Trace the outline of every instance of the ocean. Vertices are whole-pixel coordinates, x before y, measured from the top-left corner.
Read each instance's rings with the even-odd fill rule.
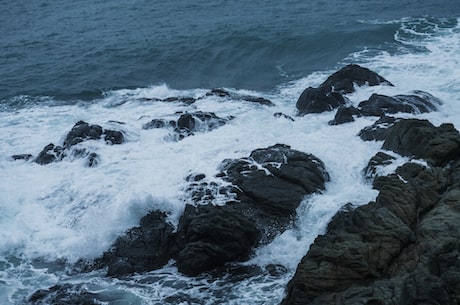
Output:
[[[352,62],[373,70],[392,82],[394,86],[361,87],[347,97],[355,107],[373,93],[392,95],[424,90],[442,101],[437,112],[398,115],[428,119],[435,125],[451,123],[460,129],[460,2],[452,0],[409,1],[339,0],[234,1],[182,0],[175,3],[136,0],[78,1],[3,1],[0,13],[0,232],[0,304],[27,304],[27,299],[33,292],[59,284],[79,285],[98,295],[102,304],[279,304],[284,295],[284,288],[315,237],[324,232],[331,217],[345,204],[363,205],[375,199],[377,193],[363,176],[362,170],[382,145],[378,142],[363,142],[357,132],[376,121],[374,117],[361,117],[350,123],[334,126],[328,124],[335,112],[296,116],[295,102],[305,88],[319,86],[331,73]],[[79,274],[68,271],[80,259],[96,259],[127,229],[137,225],[148,211],[158,209],[168,213],[169,222],[176,224],[189,199],[184,191],[189,173],[204,173],[209,182],[217,180],[218,166],[224,159],[246,157],[254,149],[267,147],[277,143],[286,144],[297,150],[313,154],[323,161],[331,178],[324,192],[306,197],[299,207],[292,227],[278,236],[270,244],[258,248],[252,258],[240,266],[258,266],[264,271],[268,265],[282,265],[286,271],[280,274],[265,272],[239,279],[204,274],[193,278],[180,274],[172,261],[162,269],[119,279],[105,277],[103,270]],[[127,143],[107,146],[103,141],[88,141],[80,145],[100,155],[98,166],[86,167],[84,159],[71,157],[44,166],[25,160],[12,160],[12,155],[29,153],[35,156],[49,143],[62,144],[68,131],[80,120],[123,132]],[[225,126],[175,142],[167,129],[142,129],[143,125],[156,118],[169,119],[179,112],[208,111],[221,117],[234,116]],[[274,102],[273,108],[236,98],[243,95],[261,96]],[[203,97],[192,104],[157,100],[173,97]],[[212,88],[221,88],[233,94],[233,99],[206,95]],[[272,116],[278,112],[291,116],[295,121]],[[409,159],[398,157],[397,165]]]

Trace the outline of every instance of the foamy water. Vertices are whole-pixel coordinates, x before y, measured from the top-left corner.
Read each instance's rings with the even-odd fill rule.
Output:
[[[278,304],[283,296],[285,286],[300,260],[317,235],[323,233],[330,218],[345,204],[363,205],[376,198],[377,193],[364,178],[362,171],[371,157],[380,150],[381,142],[363,142],[357,135],[362,128],[372,124],[377,118],[357,118],[355,122],[336,126],[328,125],[335,112],[296,117],[295,103],[302,90],[309,86],[318,86],[332,71],[318,71],[295,82],[281,85],[274,92],[256,92],[226,88],[232,92],[260,96],[270,99],[277,106],[269,107],[238,100],[227,100],[212,95],[189,105],[175,103],[147,101],[142,98],[164,98],[174,96],[201,97],[209,89],[175,90],[165,85],[129,90],[108,91],[103,99],[59,106],[57,101],[0,111],[0,128],[2,136],[0,150],[0,304],[19,304],[36,289],[49,287],[57,283],[85,283],[88,289],[106,295],[109,303],[162,304],[172,302],[168,297],[183,293],[183,304]],[[183,191],[186,186],[185,178],[191,173],[204,173],[208,180],[217,180],[218,166],[224,159],[246,157],[252,150],[276,144],[284,143],[295,149],[313,154],[323,161],[331,177],[324,193],[307,196],[298,209],[298,217],[292,229],[285,231],[270,244],[257,249],[255,256],[243,265],[257,265],[263,268],[271,264],[283,265],[288,272],[281,275],[263,274],[239,281],[230,281],[204,276],[192,279],[179,274],[172,264],[160,270],[122,280],[104,278],[102,273],[66,275],[65,265],[56,264],[56,260],[72,263],[81,258],[90,259],[100,256],[121,233],[138,223],[141,217],[154,208],[168,212],[170,221],[176,224],[184,207],[190,200]],[[416,115],[438,125],[448,121],[460,129],[460,26],[443,27],[426,21],[406,20],[394,40],[404,42],[399,51],[390,53],[384,50],[365,50],[352,54],[340,64],[354,62],[370,68],[392,82],[395,86],[362,87],[348,97],[354,106],[374,93],[391,95],[409,94],[414,90],[425,90],[443,101],[437,112]],[[67,133],[79,119],[124,132],[127,142],[121,145],[107,145],[102,141],[88,141],[78,145],[100,154],[100,163],[94,168],[85,167],[83,159],[66,158],[62,161],[43,166],[28,161],[12,161],[11,155],[23,153],[37,154],[50,142],[61,145]],[[142,125],[155,118],[177,118],[176,111],[209,111],[221,117],[234,116],[226,125],[208,132],[197,133],[180,141],[171,141],[168,129],[142,129]],[[295,121],[272,116],[276,111],[294,117]],[[396,162],[403,162],[408,158],[401,158]]]

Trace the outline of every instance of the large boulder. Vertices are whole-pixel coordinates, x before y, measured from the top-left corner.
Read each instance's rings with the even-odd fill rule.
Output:
[[[449,176],[453,173],[450,169],[436,168],[425,168],[420,165],[407,164],[398,169],[398,174],[378,178],[375,184],[381,192],[375,201],[347,212],[340,212],[332,219],[325,235],[319,236],[311,246],[309,251],[300,263],[293,278],[289,283],[283,305],[300,304],[458,304],[460,300],[459,282],[460,246],[460,189],[458,184],[453,184]]]
[[[367,68],[354,64],[349,64],[328,77],[318,88],[326,92],[351,93],[355,91],[354,85],[361,86],[365,85],[374,86],[382,84],[386,85],[393,86],[391,83],[381,76]]]
[[[139,226],[129,229],[117,239],[109,251],[105,252],[101,258],[96,261],[96,265],[102,267],[107,267],[107,276],[118,276],[132,273],[149,271],[163,267],[173,255],[173,235],[174,227],[167,221],[166,214],[159,211],[152,211],[141,219]]]
[[[304,115],[310,113],[319,113],[327,111],[331,111],[346,103],[345,99],[341,94],[326,92],[320,89],[316,88],[309,87],[302,92],[296,103],[296,107],[299,115]]]

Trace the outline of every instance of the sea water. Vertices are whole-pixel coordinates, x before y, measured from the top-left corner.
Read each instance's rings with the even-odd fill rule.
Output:
[[[391,81],[395,86],[361,87],[347,97],[355,107],[373,93],[392,95],[424,90],[442,101],[437,112],[402,116],[428,119],[435,125],[448,122],[460,127],[460,32],[458,4],[447,2],[412,6],[409,1],[383,5],[370,1],[342,2],[313,2],[289,1],[283,4],[266,1],[258,5],[244,2],[246,10],[223,1],[183,1],[173,7],[160,3],[154,7],[142,1],[130,1],[122,15],[118,0],[95,4],[85,1],[56,4],[43,1],[32,4],[19,1],[16,5],[3,3],[9,12],[20,11],[27,15],[35,8],[43,21],[18,16],[2,39],[2,98],[0,109],[0,304],[23,304],[34,291],[58,284],[82,285],[85,290],[96,293],[100,302],[108,304],[278,304],[283,297],[285,287],[300,260],[318,234],[324,233],[330,218],[345,204],[361,205],[375,199],[377,193],[365,179],[362,170],[372,156],[380,150],[381,142],[363,142],[357,135],[361,129],[373,123],[376,118],[362,117],[344,125],[330,126],[334,112],[296,116],[295,101],[306,87],[317,86],[337,69],[349,63],[356,63],[367,67]],[[207,181],[221,182],[215,176],[223,159],[246,157],[252,150],[276,144],[282,143],[321,158],[331,178],[324,192],[306,197],[298,208],[292,227],[278,236],[272,243],[257,249],[249,261],[239,264],[240,268],[258,265],[263,272],[241,276],[217,277],[209,273],[191,279],[178,273],[173,261],[162,269],[121,279],[106,278],[102,270],[79,275],[68,270],[79,259],[90,260],[99,256],[128,228],[138,225],[140,218],[154,208],[167,212],[169,221],[176,225],[186,203],[192,203],[185,190],[189,173],[205,173]],[[70,158],[44,166],[25,160],[13,161],[11,155],[25,153],[36,155],[48,142],[61,145],[68,131],[80,120],[123,132],[127,142],[121,145],[110,145],[94,140],[78,144],[100,155],[98,166],[87,168],[82,159]],[[155,118],[175,118],[177,112],[208,111],[222,117],[235,116],[227,125],[208,132],[199,132],[180,141],[173,141],[167,129],[143,130],[142,125]],[[207,96],[192,104],[151,101],[171,97],[203,97],[212,87],[221,87],[236,94],[260,96],[271,100],[276,106],[270,107],[235,99]],[[267,266],[282,265],[284,272],[270,273]],[[295,120],[272,116],[277,111],[290,116]],[[126,29],[138,31],[125,39]],[[217,198],[214,204],[225,204],[225,198]],[[378,7],[373,16],[364,13]],[[156,17],[158,29],[150,27]],[[340,13],[349,14],[339,22]],[[409,159],[398,157],[399,164]],[[326,18],[334,28],[327,27]],[[137,53],[145,46],[145,53]]]

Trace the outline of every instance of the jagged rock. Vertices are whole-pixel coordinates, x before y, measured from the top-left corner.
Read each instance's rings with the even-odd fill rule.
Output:
[[[218,117],[214,112],[206,112],[198,111],[193,113],[178,113],[180,115],[177,121],[160,119],[155,119],[143,125],[142,129],[167,128],[172,128],[174,132],[171,136],[171,139],[176,140],[181,140],[186,137],[193,135],[197,132],[204,132],[213,130],[222,126],[235,117],[229,116],[225,118]]]
[[[341,105],[338,109],[334,118],[334,119],[329,122],[328,121],[329,125],[337,125],[346,123],[351,122],[355,121],[354,120],[353,116],[360,116],[360,111],[356,108],[352,106],[347,106]]]
[[[376,155],[371,158],[368,164],[364,170],[365,176],[368,179],[373,180],[378,174],[378,168],[391,164],[395,158],[383,152],[378,152]]]
[[[260,234],[252,219],[246,217],[233,205],[229,204],[224,206],[217,206],[209,205],[195,206],[187,205],[179,224],[178,233],[181,251],[177,254],[176,263],[179,271],[188,275],[195,275],[221,266],[225,263],[231,261],[238,261],[247,259],[251,253],[255,245],[259,242]]]
[[[325,92],[351,93],[355,91],[354,86],[361,86],[365,85],[374,86],[382,84],[386,85],[393,86],[392,84],[381,76],[374,72],[368,69],[355,64],[351,64],[344,67],[327,78],[325,82],[324,82],[318,87]]]
[[[45,165],[62,159],[63,157],[63,148],[60,146],[55,146],[55,145],[51,143],[46,146],[43,149],[35,159],[34,162],[35,162],[41,165]]]
[[[399,120],[393,117],[383,116],[372,125],[364,128],[358,134],[361,139],[365,141],[381,141],[385,140],[390,128],[393,124]]]
[[[302,92],[296,103],[296,107],[299,115],[304,115],[310,113],[319,113],[327,111],[331,111],[346,103],[346,102],[342,95],[337,93],[329,93],[317,88],[309,87]]]
[[[284,118],[289,120],[293,122],[295,121],[294,118],[291,117],[291,116],[284,114],[280,112],[276,112],[278,113],[274,113],[274,117],[277,118]]]
[[[54,286],[47,289],[41,289],[34,292],[27,300],[29,304],[38,305],[97,305],[102,303],[97,300],[98,294],[90,292],[82,285],[59,284]]]
[[[382,148],[393,151],[403,156],[413,157],[427,160],[428,163],[436,166],[443,165],[456,158],[460,155],[460,137],[459,133],[452,124],[443,124],[438,127],[436,127],[426,120],[410,119],[398,121],[388,130]]]
[[[248,259],[257,245],[266,244],[287,228],[304,196],[324,189],[329,177],[321,160],[312,155],[295,150],[286,145],[277,144],[266,148],[254,150],[248,158],[224,161],[220,167],[221,171],[218,176],[228,184],[223,186],[215,182],[208,182],[204,174],[190,174],[185,179],[191,184],[186,190],[195,205],[187,204],[176,231],[167,223],[165,215],[159,212],[153,212],[141,220],[140,226],[129,230],[115,242],[112,248],[96,261],[95,268],[108,267],[108,274],[112,276],[120,276],[131,273],[148,271],[159,268],[171,259],[176,259],[176,265],[181,272],[190,276],[222,267],[227,263]],[[218,194],[226,198],[225,205],[214,205],[213,200]]]
[[[456,304],[460,301],[459,283],[460,247],[460,188],[451,177],[455,171],[449,168],[425,167],[419,164],[407,163],[396,170],[397,174],[377,178],[374,184],[380,191],[376,201],[347,212],[340,212],[332,219],[325,235],[319,236],[311,246],[309,251],[299,265],[295,275],[288,285],[286,298],[282,301],[282,305],[301,304]]]
[[[415,114],[436,111],[436,107],[431,101],[436,99],[426,93],[422,97],[415,95],[397,95],[393,97],[378,94],[374,94],[366,101],[361,102],[358,106],[360,109],[360,113],[365,116],[382,116],[386,114],[394,114],[399,112],[406,113],[411,113]]]
[[[206,93],[204,97],[215,96],[228,98],[236,100],[241,100],[249,102],[267,106],[274,106],[273,102],[265,98],[249,95],[242,95],[230,92],[226,90],[220,88],[216,88]]]
[[[145,272],[159,268],[166,264],[173,255],[173,248],[174,244],[173,237],[173,226],[168,222],[164,213],[157,211],[152,211],[141,219],[139,226],[130,229],[118,238],[110,250],[104,253],[102,257],[96,261],[96,265],[103,267],[108,267],[107,276],[118,276],[138,272]]]

